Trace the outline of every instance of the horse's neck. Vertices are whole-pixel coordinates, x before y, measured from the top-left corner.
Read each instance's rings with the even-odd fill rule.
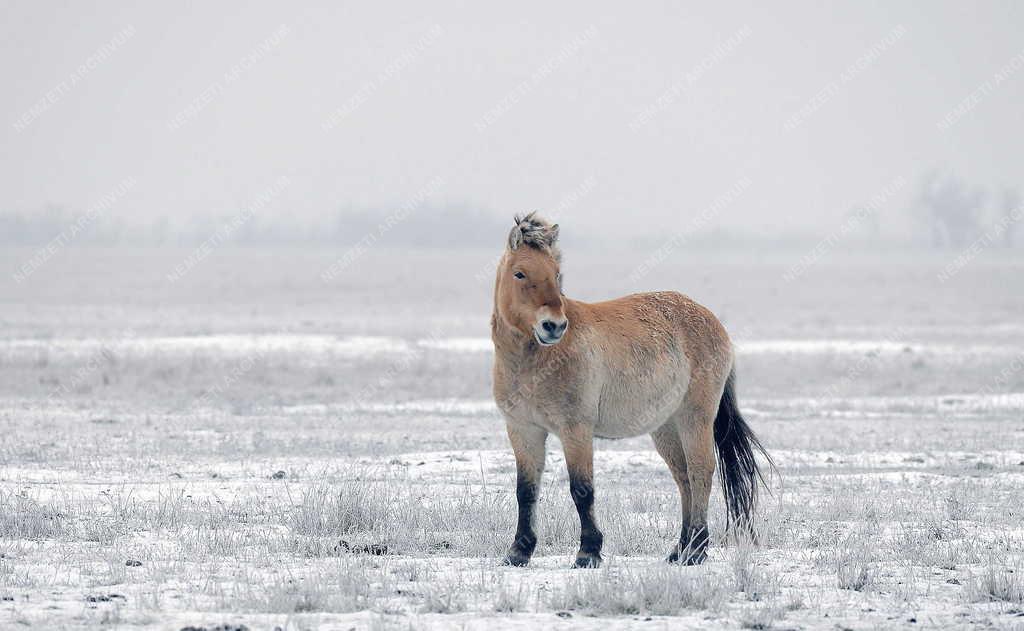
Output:
[[[491,319],[492,336],[498,356],[513,359],[517,359],[527,354],[530,350],[530,345],[534,341],[512,327],[508,326],[498,312],[498,308],[496,304]]]

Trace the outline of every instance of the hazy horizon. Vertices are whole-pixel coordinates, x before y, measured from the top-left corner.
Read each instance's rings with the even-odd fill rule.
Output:
[[[1019,105],[1024,99],[1024,51],[1019,40],[1024,8],[1014,3],[932,4],[923,12],[913,2],[823,7],[809,3],[731,8],[667,5],[645,8],[589,5],[498,9],[458,3],[390,10],[313,3],[296,10],[272,4],[207,6],[200,15],[179,16],[173,7],[107,4],[96,7],[7,3],[0,45],[0,73],[12,94],[1,106],[0,216],[32,222],[59,208],[68,217],[94,213],[93,229],[108,224],[125,236],[159,227],[174,234],[239,216],[256,226],[294,224],[312,231],[365,214],[416,216],[418,208],[467,209],[494,222],[531,209],[572,219],[597,236],[657,237],[687,230],[763,236],[835,234],[855,209],[868,207],[872,219],[857,228],[879,238],[909,238],[922,229],[915,214],[925,175],[934,170],[960,179],[963,192],[981,192],[976,232],[1000,218],[1005,189],[1021,190]],[[8,226],[7,241],[20,241]]]

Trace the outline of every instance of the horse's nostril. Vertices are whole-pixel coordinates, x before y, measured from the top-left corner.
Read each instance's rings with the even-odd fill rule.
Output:
[[[568,322],[564,321],[560,323],[557,323],[551,320],[545,320],[541,322],[541,327],[548,336],[555,338],[561,337],[567,327]]]

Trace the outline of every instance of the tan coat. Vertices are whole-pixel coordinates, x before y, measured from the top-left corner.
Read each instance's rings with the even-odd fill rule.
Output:
[[[492,337],[495,346],[494,393],[497,405],[506,418],[508,434],[517,459],[517,495],[520,511],[517,533],[505,562],[517,565],[527,564],[537,542],[533,527],[533,510],[544,462],[544,446],[548,433],[559,436],[565,452],[571,492],[581,519],[581,545],[575,565],[588,568],[599,564],[603,537],[593,517],[593,437],[621,438],[650,433],[678,483],[682,502],[683,530],[669,560],[693,563],[703,561],[707,543],[707,508],[716,460],[716,422],[733,367],[733,351],[725,329],[709,310],[676,291],[638,294],[599,303],[585,303],[562,296],[557,243],[558,228],[533,215],[517,219],[496,276]],[[724,439],[731,455],[754,462],[749,449],[759,445],[743,423],[730,390]],[[738,507],[747,517],[753,501],[740,497]],[[754,494],[750,488],[736,488],[739,493]],[[750,463],[738,462],[737,473]]]

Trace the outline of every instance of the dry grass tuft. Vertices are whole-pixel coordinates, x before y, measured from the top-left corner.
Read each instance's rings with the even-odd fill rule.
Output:
[[[733,591],[728,581],[706,568],[691,568],[662,565],[655,565],[632,569],[619,567],[610,564],[601,570],[568,578],[562,586],[552,590],[547,599],[546,605],[553,610],[581,611],[589,615],[676,615],[688,609],[719,609]]]
[[[1019,567],[1014,568],[1002,567],[995,564],[989,564],[982,575],[974,578],[970,583],[966,592],[968,602],[982,602],[1001,601],[1016,604],[1024,604],[1024,571]]]
[[[7,492],[0,490],[0,539],[16,539],[36,540],[55,539],[67,537],[74,521],[66,508],[58,508],[40,503],[36,500],[22,493]]]

